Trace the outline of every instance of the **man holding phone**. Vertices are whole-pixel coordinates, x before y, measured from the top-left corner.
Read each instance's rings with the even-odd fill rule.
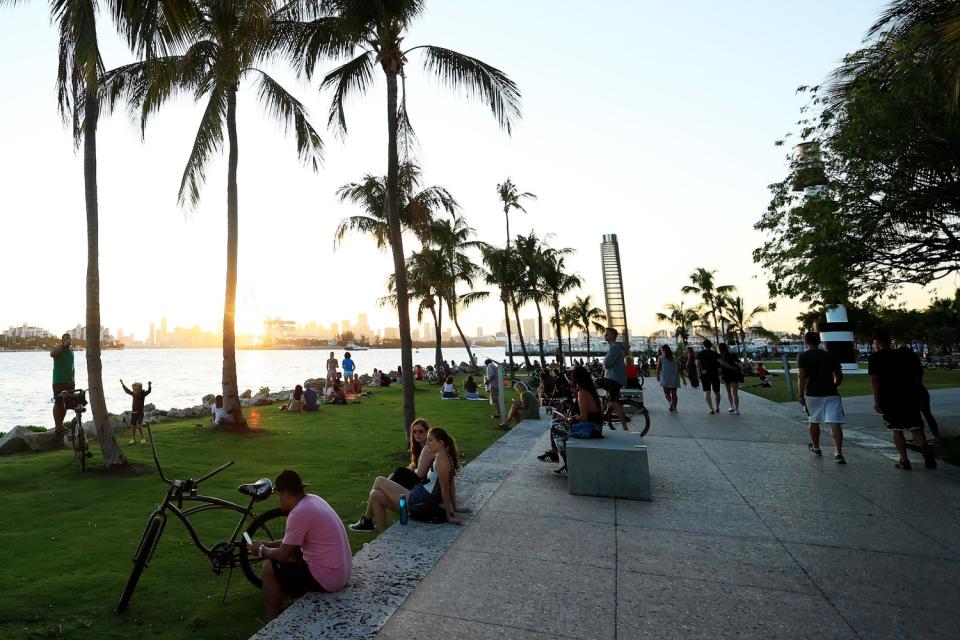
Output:
[[[286,469],[277,476],[274,487],[281,508],[289,513],[283,541],[251,541],[247,538],[248,552],[265,560],[262,573],[264,602],[268,619],[272,620],[280,614],[285,594],[295,598],[309,592],[334,592],[345,588],[350,576],[352,567],[352,553],[342,521],[326,501],[317,495],[305,493],[305,485],[296,471]]]

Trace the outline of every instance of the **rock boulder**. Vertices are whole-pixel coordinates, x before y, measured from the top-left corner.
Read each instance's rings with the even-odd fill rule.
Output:
[[[32,452],[51,451],[64,448],[63,438],[56,435],[54,431],[39,432],[31,431],[23,426],[16,426],[0,440],[0,455],[6,455],[23,452]]]

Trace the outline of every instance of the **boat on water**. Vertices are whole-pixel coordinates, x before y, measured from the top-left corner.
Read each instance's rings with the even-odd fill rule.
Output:
[[[369,350],[369,347],[365,346],[358,345],[353,342],[348,342],[344,348],[348,351],[364,351]]]

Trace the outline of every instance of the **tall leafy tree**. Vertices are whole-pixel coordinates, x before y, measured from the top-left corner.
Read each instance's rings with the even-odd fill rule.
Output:
[[[333,45],[348,47],[356,56],[323,76],[321,87],[333,91],[328,122],[342,134],[346,134],[345,102],[355,94],[363,94],[372,86],[377,66],[383,73],[386,84],[387,150],[387,217],[398,295],[397,303],[403,375],[404,426],[407,430],[415,417],[414,383],[412,367],[412,343],[407,292],[400,206],[402,195],[400,180],[400,143],[408,150],[412,132],[405,101],[408,57],[415,52],[422,56],[425,71],[455,91],[465,93],[486,103],[500,126],[509,133],[515,120],[520,117],[520,93],[515,83],[502,71],[482,61],[446,48],[432,45],[406,47],[407,29],[424,12],[424,0],[330,0],[326,2],[298,2],[312,18],[312,30],[303,33],[289,53],[301,61],[308,76],[314,73],[316,64]]]
[[[503,210],[505,215],[507,239],[507,249],[510,250],[510,241],[511,237],[509,219],[511,210],[527,213],[522,203],[527,200],[535,200],[537,196],[529,192],[520,192],[509,176],[504,182],[497,185],[498,196],[503,206]]]
[[[704,327],[713,333],[716,343],[721,342],[721,330],[722,312],[725,302],[725,297],[735,291],[736,287],[732,285],[717,285],[715,281],[716,270],[712,271],[699,266],[689,277],[691,284],[681,288],[683,294],[691,294],[700,296],[703,302],[703,312],[702,316]]]
[[[536,233],[532,232],[526,236],[517,236],[515,248],[525,269],[524,299],[534,303],[537,312],[538,328],[538,343],[541,366],[545,366],[542,305],[551,303],[551,291],[547,285],[548,273],[553,264],[553,258],[568,255],[574,250],[568,248],[558,249],[549,247],[544,240],[537,237]]]
[[[422,244],[429,239],[432,226],[441,212],[454,216],[459,209],[458,203],[444,187],[436,186],[423,187],[421,169],[416,163],[407,160],[399,169],[401,196],[399,211],[402,231],[411,230]],[[368,234],[374,238],[378,249],[385,250],[389,243],[389,226],[387,218],[387,201],[386,178],[367,174],[359,181],[341,186],[337,191],[340,201],[353,203],[363,209],[364,214],[344,218],[335,232],[333,245],[337,246],[350,231]]]
[[[199,201],[207,167],[212,157],[223,149],[226,130],[228,159],[226,216],[227,220],[226,249],[227,257],[224,300],[222,389],[225,409],[233,415],[236,422],[243,423],[238,391],[235,345],[235,316],[238,269],[239,207],[237,176],[239,157],[239,141],[237,125],[237,93],[249,81],[269,116],[295,135],[297,154],[316,171],[324,149],[321,138],[309,121],[306,108],[262,68],[300,35],[304,27],[290,5],[284,5],[274,0],[194,0],[183,44],[176,47],[174,55],[150,56],[147,60],[116,69],[108,75],[106,85],[111,101],[124,99],[140,111],[142,126],[146,126],[148,117],[174,96],[188,92],[198,101],[205,100],[205,107],[182,178],[178,197],[180,204],[195,207]],[[336,49],[325,47],[322,54],[329,55]]]
[[[447,314],[457,330],[467,352],[471,366],[476,364],[470,345],[459,323],[459,308],[468,306],[489,296],[488,292],[473,290],[474,280],[479,277],[480,269],[467,252],[472,249],[480,249],[483,245],[479,241],[472,239],[475,235],[475,230],[467,224],[462,216],[455,215],[449,220],[438,220],[431,226],[430,245],[436,249],[442,261],[441,294],[447,305]],[[471,290],[462,294],[457,293],[459,284],[465,284]]]
[[[674,336],[684,349],[687,345],[695,324],[701,319],[701,313],[700,304],[693,307],[686,307],[682,301],[679,303],[671,303],[664,306],[668,313],[659,312],[655,314],[658,321],[670,324],[674,329]]]
[[[483,268],[481,275],[487,284],[498,288],[500,301],[503,307],[507,341],[507,354],[512,375],[514,367],[510,312],[511,298],[510,291],[519,285],[521,270],[514,255],[505,249],[499,248],[486,244],[482,249]]]
[[[104,464],[107,468],[124,465],[128,462],[117,442],[109,423],[102,380],[99,259],[99,224],[97,162],[97,133],[101,109],[101,92],[105,69],[102,59],[97,27],[97,0],[56,0],[50,3],[50,16],[59,34],[57,88],[58,108],[65,121],[70,123],[75,145],[83,148],[84,198],[87,240],[86,298],[85,302],[86,354],[89,399]],[[167,23],[167,17],[181,17],[176,2],[159,3],[146,7],[132,7],[118,0],[108,0],[107,5],[117,27],[130,45],[139,50],[153,46],[152,31],[146,23],[164,26],[171,38],[177,34],[176,23]],[[0,6],[19,4],[18,0],[0,0]]]
[[[542,282],[544,289],[548,294],[549,300],[554,312],[555,332],[558,338],[558,361],[563,362],[562,336],[561,322],[565,317],[561,312],[560,301],[563,296],[580,287],[582,283],[581,278],[575,274],[568,273],[565,262],[565,253],[552,250],[547,250],[543,256],[543,260],[540,265]],[[568,344],[569,342],[569,323],[563,322],[568,328]]]
[[[578,297],[570,304],[577,321],[576,327],[581,329],[586,336],[587,356],[589,358],[591,354],[590,343],[590,337],[591,329],[600,332],[604,330],[606,326],[600,322],[606,320],[606,315],[604,311],[598,308],[593,306],[592,296],[588,295],[584,297]]]
[[[759,305],[749,310],[742,297],[738,296],[728,297],[726,304],[726,317],[729,322],[729,331],[738,338],[742,354],[746,345],[746,332],[752,331],[772,340],[778,340],[775,334],[755,325],[760,316],[776,309],[776,304],[764,305]]]

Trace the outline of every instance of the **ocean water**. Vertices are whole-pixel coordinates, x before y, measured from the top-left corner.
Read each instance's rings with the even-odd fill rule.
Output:
[[[129,387],[139,380],[146,388],[148,380],[153,382],[153,391],[146,400],[162,409],[183,408],[200,404],[203,395],[221,392],[222,351],[218,349],[127,349],[103,351],[102,355],[103,377],[108,411],[115,413],[129,410],[131,398],[121,389],[120,378]],[[0,431],[6,431],[16,425],[38,425],[52,427],[52,360],[46,351],[0,352]],[[314,350],[237,350],[238,389],[252,389],[255,393],[264,385],[275,391],[292,388],[306,379],[324,376],[330,349]],[[371,373],[374,368],[395,371],[401,361],[399,348],[351,352],[358,374]],[[84,352],[74,352],[77,388],[87,388],[85,356]],[[434,362],[434,349],[422,348],[414,351],[413,361],[425,367]],[[472,350],[481,363],[486,356],[499,360],[504,356],[504,348],[480,348]],[[467,361],[466,349],[461,348],[443,348],[444,360]],[[337,360],[342,360],[344,349],[334,349]]]

